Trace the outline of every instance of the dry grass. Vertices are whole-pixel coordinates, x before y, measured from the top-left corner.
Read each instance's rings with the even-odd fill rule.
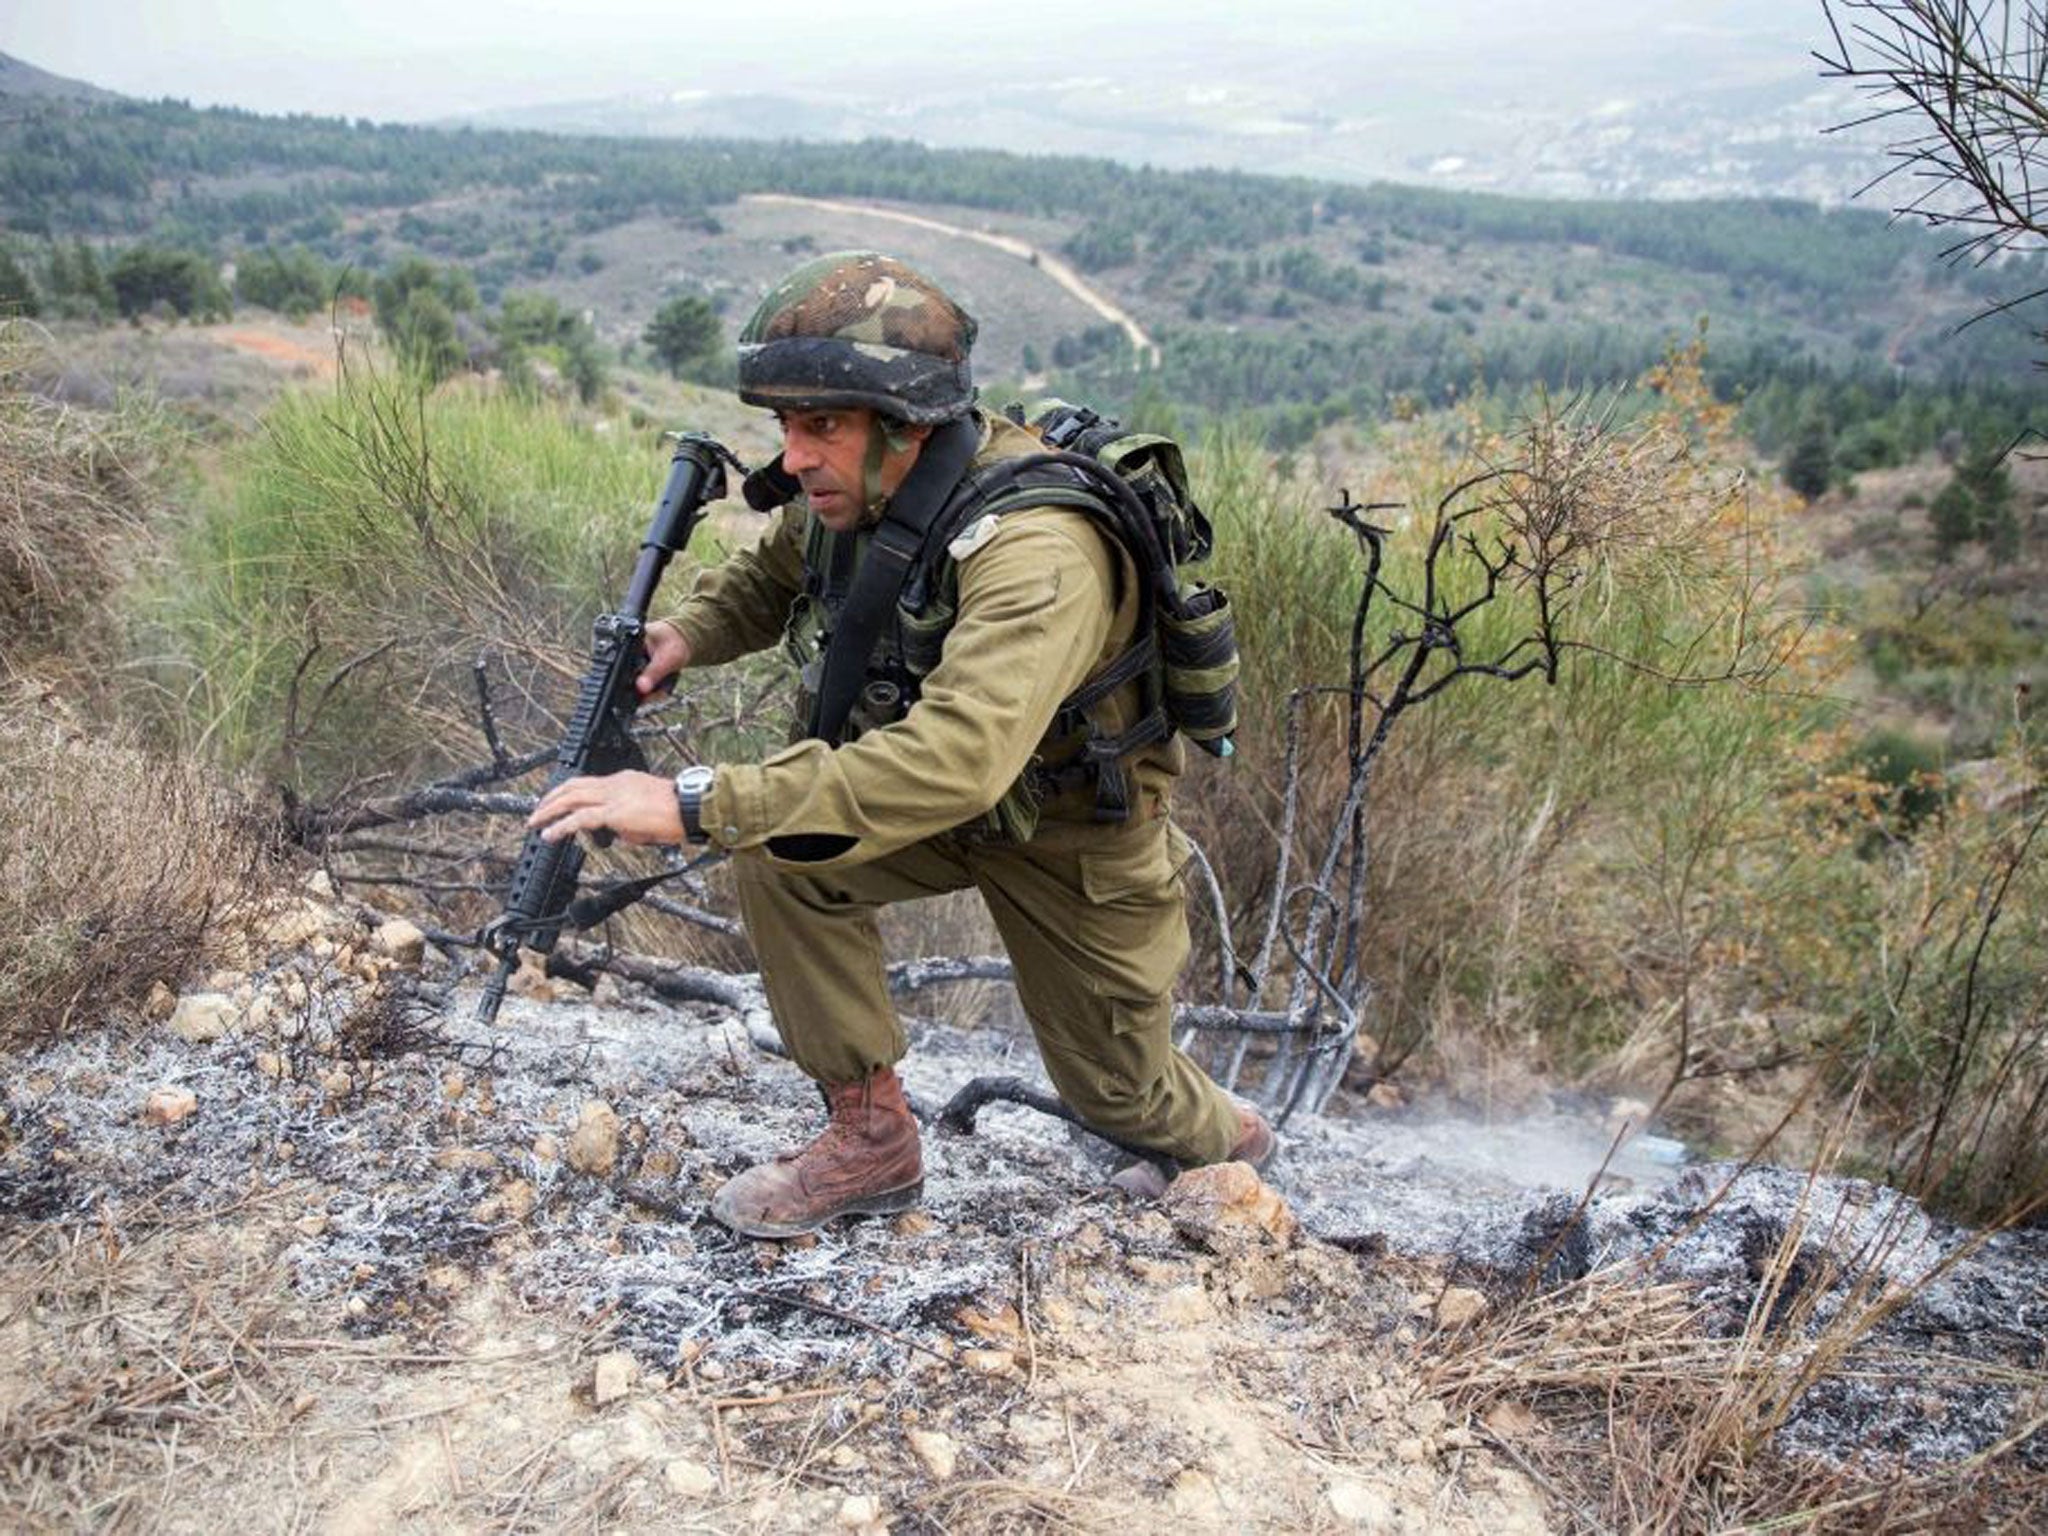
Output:
[[[1534,1476],[1574,1529],[1655,1532],[1762,1530],[1920,1531],[2030,1522],[2048,1507],[2048,1477],[2013,1454],[2048,1423],[2039,1410],[2048,1382],[2038,1370],[1874,1349],[1877,1330],[1991,1237],[1982,1233],[1904,1283],[1884,1278],[1911,1264],[1910,1206],[1902,1202],[1854,1252],[1854,1277],[1837,1285],[1841,1234],[1795,1218],[1758,1259],[1755,1293],[1741,1327],[1717,1330],[1691,1283],[1648,1283],[1637,1265],[1600,1270],[1559,1289],[1527,1297],[1472,1332],[1424,1372],[1433,1387],[1488,1429],[1495,1443]],[[2013,1433],[1975,1456],[1917,1463],[1905,1446],[1840,1444],[1829,1459],[1785,1450],[1778,1436],[1816,1387],[1884,1380],[1892,1393],[1991,1381],[2022,1386]],[[1702,1223],[1728,1192],[1725,1187],[1695,1220]]]
[[[0,674],[61,659],[69,685],[89,684],[116,653],[118,636],[106,620],[111,596],[134,561],[146,514],[144,482],[150,458],[143,435],[121,419],[81,412],[28,393],[27,376],[41,359],[41,333],[23,321],[0,324]]]
[[[149,754],[121,735],[93,735],[68,718],[52,695],[19,687],[0,695],[0,928],[9,938],[0,949],[0,1048],[16,1048],[140,1004],[158,981],[174,986],[235,940],[233,913],[249,913],[266,865],[261,844],[245,811],[198,767]]]

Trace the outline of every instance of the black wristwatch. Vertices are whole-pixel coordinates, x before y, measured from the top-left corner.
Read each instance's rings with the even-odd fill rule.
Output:
[[[704,844],[710,839],[702,824],[703,802],[714,781],[715,771],[711,766],[695,765],[684,769],[676,775],[674,783],[680,817],[686,840],[693,844]]]

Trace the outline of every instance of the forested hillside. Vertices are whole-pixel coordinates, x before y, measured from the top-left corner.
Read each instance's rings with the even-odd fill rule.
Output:
[[[1323,421],[1445,401],[1480,387],[1604,385],[1630,379],[1710,318],[1712,379],[1728,399],[1776,389],[1754,427],[1766,444],[1781,445],[1818,409],[1838,432],[1876,421],[1875,463],[1927,446],[1929,416],[2016,425],[2033,349],[2025,326],[2011,321],[1956,328],[2029,280],[2027,273],[1943,265],[1939,238],[1869,212],[1774,202],[1637,204],[1542,201],[1211,172],[1165,172],[1082,158],[932,150],[899,141],[852,145],[617,139],[435,129],[145,103],[16,98],[0,131],[0,220],[29,298],[62,308],[82,249],[103,266],[139,244],[269,271],[294,263],[303,301],[387,272],[412,255],[461,268],[486,308],[533,288],[589,313],[597,335],[618,346],[639,337],[659,298],[706,291],[728,310],[747,295],[713,291],[689,257],[724,234],[733,201],[759,191],[884,202],[1015,234],[1078,267],[1163,342],[1158,390],[1186,411],[1263,411],[1275,442],[1297,441]],[[990,372],[1049,374],[1091,394],[1129,401],[1139,381],[1115,327],[1077,325],[990,356]],[[609,284],[601,273],[621,260],[622,231],[638,231],[659,281]],[[167,288],[130,284],[138,300],[206,309],[198,278]],[[757,258],[759,284],[789,252]]]

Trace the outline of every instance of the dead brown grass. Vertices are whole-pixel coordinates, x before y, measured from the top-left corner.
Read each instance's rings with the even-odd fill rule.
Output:
[[[68,714],[54,693],[19,685],[0,693],[0,934],[0,1050],[19,1047],[140,1004],[159,981],[174,987],[236,942],[240,921],[252,915],[268,861],[247,810],[196,766],[151,754],[122,734],[90,732]]]
[[[20,321],[0,326],[0,673],[59,658],[85,682],[114,654],[115,639],[105,618],[110,594],[133,561],[146,521],[146,479],[151,457],[142,434],[115,418],[79,411],[28,392],[27,377],[42,355],[36,330]]]

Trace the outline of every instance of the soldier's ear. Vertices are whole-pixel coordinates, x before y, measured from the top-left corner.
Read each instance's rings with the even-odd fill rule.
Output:
[[[931,433],[932,427],[928,424],[912,424],[892,418],[883,417],[881,423],[886,445],[892,453],[902,453],[915,446],[921,446]]]

